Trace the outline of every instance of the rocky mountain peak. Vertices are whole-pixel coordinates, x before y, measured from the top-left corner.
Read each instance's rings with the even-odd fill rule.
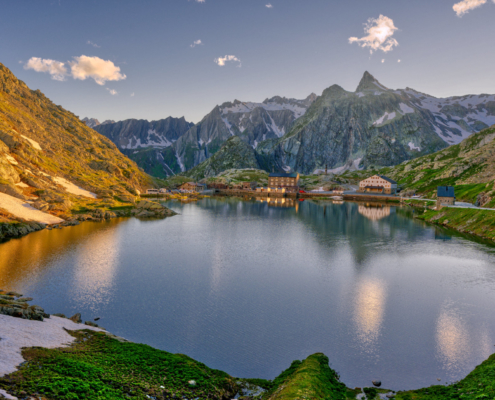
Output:
[[[328,88],[323,91],[322,96],[323,97],[327,98],[329,97],[333,98],[337,98],[347,93],[342,87],[336,84],[334,84]]]
[[[375,78],[367,71],[366,70],[356,90],[356,92],[361,92],[367,90],[387,90],[389,89],[384,86]]]
[[[304,101],[308,106],[312,104],[317,98],[318,97],[315,93],[311,93]]]

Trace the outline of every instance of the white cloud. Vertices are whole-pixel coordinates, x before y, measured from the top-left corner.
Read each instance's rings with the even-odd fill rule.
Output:
[[[106,88],[107,92],[108,90],[110,94],[113,95],[113,96],[118,94],[118,92],[116,90],[108,88]]]
[[[193,48],[196,46],[201,45],[203,44],[201,40],[196,40],[189,46]]]
[[[397,62],[400,63],[401,61],[399,58]]]
[[[364,30],[367,35],[361,38],[353,37],[349,38],[349,43],[353,43],[355,42],[363,48],[368,47],[370,48],[370,54],[377,50],[381,50],[384,52],[388,52],[392,50],[394,46],[398,46],[397,40],[392,37],[395,32],[398,28],[394,24],[393,20],[381,14],[377,19],[370,18],[366,24]]]
[[[104,60],[98,57],[91,57],[82,55],[78,57],[74,57],[74,61],[70,61],[69,64],[71,68],[71,73],[73,78],[83,80],[90,78],[94,79],[97,84],[104,85],[108,81],[116,81],[126,79],[126,76],[120,72],[120,67],[115,66],[113,62],[108,60]]]
[[[265,5],[267,6],[265,7],[269,8],[273,8],[273,5],[269,3]]]
[[[241,60],[236,57],[237,56],[231,55],[225,55],[224,57],[220,57],[214,60],[214,62],[220,66],[225,66],[225,63],[230,61],[237,62],[239,63],[238,67],[241,67]]]
[[[100,48],[101,46],[95,43],[90,41],[89,39],[87,42],[87,44],[88,44],[96,48]]]
[[[453,9],[459,17],[460,17],[471,10],[476,8],[486,3],[488,1],[486,0],[463,0],[453,5]],[[495,3],[495,0],[492,1]]]
[[[383,60],[380,62],[384,63],[385,61],[385,59],[381,59]]]
[[[196,2],[200,3],[204,3],[207,1],[205,0],[196,0]]]
[[[65,76],[67,75],[67,70],[64,63],[55,60],[47,59],[42,59],[37,57],[33,57],[28,60],[28,62],[24,65],[24,69],[32,69],[38,72],[46,72],[50,74],[54,80],[62,81],[65,80]]]
[[[134,91],[133,93],[131,93],[130,97],[134,97],[135,95]]]

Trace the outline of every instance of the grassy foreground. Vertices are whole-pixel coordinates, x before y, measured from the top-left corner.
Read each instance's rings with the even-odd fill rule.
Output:
[[[166,399],[170,398],[205,399],[232,399],[239,388],[234,379],[224,372],[212,369],[182,354],[174,354],[152,348],[146,345],[119,341],[102,333],[86,330],[69,333],[77,339],[71,347],[61,349],[29,348],[23,350],[23,356],[27,361],[18,371],[0,379],[0,388],[7,390],[21,399],[34,393],[45,399],[69,400],[88,399],[102,400],[137,399]]]
[[[60,349],[28,348],[23,350],[23,357],[27,360],[17,371],[0,379],[0,388],[21,399],[35,398],[43,400],[75,400],[166,399],[238,399],[279,400],[312,399],[345,400],[354,399],[362,393],[361,389],[349,389],[341,382],[338,374],[330,368],[328,357],[321,353],[314,354],[302,361],[295,361],[273,381],[261,379],[237,379],[224,372],[209,368],[185,355],[168,353],[145,345],[122,341],[99,332],[85,330],[69,332],[76,339],[72,346]],[[495,353],[480,365],[464,379],[449,386],[432,386],[428,388],[394,393],[397,400],[495,399]],[[379,399],[379,394],[390,392],[384,389],[364,388],[365,399]]]

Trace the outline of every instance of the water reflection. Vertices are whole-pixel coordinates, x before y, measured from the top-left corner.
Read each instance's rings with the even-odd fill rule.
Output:
[[[448,303],[443,307],[437,320],[436,333],[436,337],[439,354],[446,369],[451,372],[460,368],[465,362],[471,352],[470,346],[471,344],[470,337],[466,322],[462,317],[460,311],[452,303]]]
[[[113,227],[123,222],[121,218],[99,223],[86,222],[81,224],[75,228],[56,229],[51,231],[45,230],[33,233],[19,239],[13,239],[0,245],[0,283],[6,287],[22,290],[25,284],[36,279],[41,279],[47,268],[54,268],[63,261],[64,255],[69,254],[88,240],[87,249],[82,258],[91,254],[91,248],[98,247],[98,243],[92,240],[92,236],[103,229],[109,229],[109,235],[113,234]],[[113,253],[115,241],[107,247],[106,251]]]
[[[386,217],[390,215],[391,210],[390,206],[382,205],[372,205],[369,204],[365,205],[358,205],[358,213],[373,221],[379,220]]]
[[[109,301],[111,290],[113,286],[116,269],[118,265],[120,252],[120,239],[117,230],[105,230],[96,232],[89,241],[82,242],[76,251],[76,255],[74,279],[75,300],[83,306],[87,306],[94,310],[97,306],[101,307],[104,303]]]
[[[73,228],[39,232],[0,245],[0,288],[21,291],[32,297],[49,312],[82,313],[85,320],[99,315],[103,326],[115,334],[173,352],[187,354],[214,368],[223,369],[234,376],[273,378],[294,361],[317,351],[326,353],[349,386],[367,386],[371,378],[379,377],[388,388],[399,389],[419,387],[437,383],[436,378],[460,379],[490,354],[495,343],[495,321],[491,312],[495,306],[495,256],[492,248],[456,236],[413,219],[411,209],[385,206],[380,208],[347,202],[315,201],[298,202],[291,199],[257,199],[206,198],[196,203],[167,203],[180,214],[164,220],[140,221],[136,219],[115,220],[102,223],[85,223]]]
[[[355,296],[353,317],[359,341],[364,351],[369,354],[376,353],[376,345],[381,331],[384,318],[384,314],[386,301],[386,295],[385,282],[375,278],[366,277],[358,280],[355,289]]]

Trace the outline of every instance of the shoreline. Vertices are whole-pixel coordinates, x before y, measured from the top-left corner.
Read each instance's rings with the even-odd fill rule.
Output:
[[[100,222],[114,218],[128,217],[149,218],[165,218],[177,214],[168,208],[159,203],[143,199],[135,204],[112,208],[108,209],[103,206],[95,208],[86,212],[73,213],[65,219],[61,219],[62,222],[50,224],[34,221],[24,220],[20,218],[12,218],[12,220],[7,222],[0,222],[0,244],[12,239],[20,238],[30,233],[42,230],[60,229],[64,227],[69,227],[78,225],[82,222],[87,221]]]
[[[143,344],[131,342],[113,335],[89,320],[83,324],[79,313],[68,319],[62,315],[47,315],[40,306],[28,306],[33,298],[24,298],[22,294],[0,290],[0,398],[24,400],[45,399],[51,400],[100,399],[114,400],[127,398],[163,400],[170,399],[198,400],[203,399],[276,400],[309,398],[345,400],[358,399],[437,400],[494,398],[495,388],[486,382],[491,382],[495,365],[495,353],[475,368],[465,378],[449,385],[433,385],[427,388],[404,391],[394,391],[381,388],[381,382],[370,381],[370,386],[363,388],[349,388],[329,365],[330,359],[322,353],[312,354],[302,361],[296,360],[274,380],[237,378],[222,371],[213,369],[183,354],[174,354]],[[10,304],[16,312],[11,315],[5,315],[4,310]],[[24,314],[18,310],[35,310]]]

